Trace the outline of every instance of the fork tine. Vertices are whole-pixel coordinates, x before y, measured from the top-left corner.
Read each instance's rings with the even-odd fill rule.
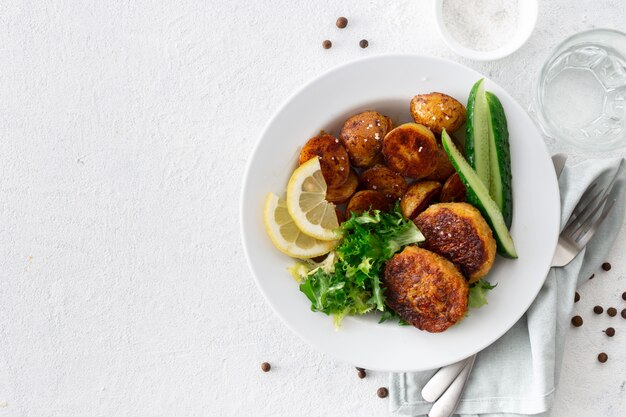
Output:
[[[602,192],[602,189],[592,195],[593,191],[597,185],[597,182],[594,182],[584,193],[575,207],[564,229],[571,225],[579,216],[582,211],[586,209],[587,206],[599,196]]]
[[[604,195],[600,201],[594,208],[582,213],[581,217],[585,217],[581,221],[579,227],[573,232],[571,237],[576,241],[593,226],[593,223],[597,214],[600,210],[605,204],[608,199],[608,195]]]
[[[602,223],[609,213],[613,206],[616,201],[614,198],[612,201],[606,204],[604,209],[602,213],[599,218],[598,218],[584,235],[580,237],[577,243],[580,247],[585,247],[589,241],[593,236]]]
[[[594,182],[583,194],[572,212],[568,221],[565,227],[569,226],[573,222],[578,218],[580,213],[591,201],[595,200],[601,191],[592,194],[597,185],[597,182]]]
[[[584,209],[579,211],[578,218],[573,221],[571,220],[567,223],[566,227],[563,229],[562,234],[572,236],[575,232],[579,230],[581,226],[584,222],[588,221],[588,217],[591,212],[598,207],[598,199],[601,197],[602,191],[601,189],[599,192],[594,195],[592,200],[587,200],[578,204],[579,206],[584,203]],[[603,202],[600,200],[600,204]]]

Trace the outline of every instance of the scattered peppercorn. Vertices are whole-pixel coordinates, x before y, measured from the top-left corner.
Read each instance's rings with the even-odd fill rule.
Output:
[[[607,336],[612,337],[615,335],[615,329],[611,327],[609,327],[604,331]]]
[[[368,47],[369,46],[369,42],[365,39],[363,39],[359,42],[359,46],[364,49]]]
[[[329,40],[324,40],[322,44],[323,48],[326,49],[330,49],[332,46],[332,42]]]
[[[592,274],[589,278],[590,280],[594,278],[595,276],[595,274]]]
[[[360,379],[364,379],[366,376],[366,371],[362,369],[359,369],[357,374]]]
[[[626,319],[626,309],[623,309],[621,312],[621,316],[625,319]]]
[[[575,292],[574,302],[578,302],[580,300],[580,296],[578,292]]]
[[[576,327],[578,327],[582,326],[583,322],[583,321],[582,317],[578,316],[574,316],[571,320],[572,325]]]
[[[271,366],[268,362],[264,362],[261,364],[261,368],[263,372],[269,372],[271,368]]]
[[[339,17],[336,22],[336,26],[341,29],[345,28],[346,27],[348,23],[348,19],[342,16],[343,17]]]
[[[626,293],[625,291],[622,295],[622,299],[625,300],[626,300]]]
[[[606,262],[602,264],[602,269],[605,271],[609,271],[611,268],[611,264],[607,262]]]
[[[608,355],[605,353],[603,352],[598,355],[598,361],[602,363],[605,363],[608,359]]]
[[[617,312],[616,308],[612,307],[611,307],[607,309],[607,314],[611,317],[612,317],[616,316]]]
[[[386,398],[388,395],[388,389],[385,387],[381,387],[377,389],[377,394],[379,398]]]
[[[596,305],[593,309],[594,313],[598,314],[602,314],[604,310],[603,307]]]

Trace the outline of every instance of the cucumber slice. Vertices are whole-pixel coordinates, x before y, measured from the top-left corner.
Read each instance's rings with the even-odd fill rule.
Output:
[[[498,253],[506,257],[513,258],[518,257],[511,237],[501,212],[492,198],[490,197],[489,192],[477,174],[463,157],[454,144],[445,130],[442,133],[442,145],[451,162],[458,173],[461,180],[467,188],[468,195],[473,194],[476,199],[475,205],[481,212],[490,226],[494,234],[497,244]]]
[[[487,189],[490,189],[490,134],[489,122],[491,118],[484,88],[484,78],[475,83],[470,92],[467,108],[466,135],[466,149],[467,161],[474,170]],[[472,200],[471,196],[467,197]]]
[[[467,110],[466,137],[466,150],[467,160],[487,189],[490,195],[502,213],[507,228],[511,227],[512,217],[512,187],[510,161],[509,138],[506,117],[503,108],[497,96],[484,90],[484,78],[474,84],[469,96]],[[478,198],[472,191],[468,191],[467,200],[474,205],[478,204]]]
[[[490,195],[502,213],[507,228],[510,228],[512,220],[512,178],[510,160],[509,135],[507,126],[507,122],[503,107],[497,96],[489,92],[485,92],[486,100],[488,104],[490,115],[489,123],[490,143],[490,184],[489,189]]]

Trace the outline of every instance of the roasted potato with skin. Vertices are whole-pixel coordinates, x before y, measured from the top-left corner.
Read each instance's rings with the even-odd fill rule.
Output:
[[[319,135],[309,139],[302,149],[299,156],[299,163],[300,165],[315,157],[319,158],[322,173],[328,188],[337,187],[345,182],[348,178],[350,171],[350,165],[348,153],[339,140],[328,134],[323,132]]]
[[[441,190],[439,201],[443,203],[452,202],[462,202],[466,200],[466,189],[459,176],[456,172],[451,176],[450,176],[444,184]]]
[[[349,200],[356,190],[359,184],[359,180],[357,174],[351,169],[348,178],[344,183],[336,187],[331,187],[327,188],[326,196],[326,200],[333,203],[338,204],[342,204]]]
[[[355,193],[347,204],[346,215],[350,215],[353,212],[358,215],[369,210],[379,210],[383,212],[389,211],[390,207],[390,204],[386,197],[380,192],[371,190],[363,190]]]
[[[496,242],[489,226],[478,210],[469,204],[465,203],[440,203],[432,205],[416,217],[414,222],[426,239],[420,246],[444,257],[458,266],[470,283],[476,282],[488,273],[494,262],[496,251]]]
[[[374,111],[365,111],[351,117],[345,121],[341,130],[339,138],[349,154],[351,163],[356,167],[363,168],[367,168],[375,165],[377,156],[381,153],[383,137],[392,129],[392,123],[391,119],[381,114]]]
[[[407,246],[403,251],[393,256],[390,260],[386,262],[383,281],[386,287],[385,294],[387,305],[399,315],[405,321],[422,330],[435,333],[442,332],[465,317],[468,306],[469,287],[467,282],[455,265],[444,258],[430,251],[414,246]]]
[[[456,172],[445,151],[440,143],[438,143],[437,148],[436,165],[434,170],[431,174],[426,177],[426,179],[441,182],[443,182]]]
[[[452,97],[442,93],[435,92],[427,94],[421,94],[414,97],[411,102],[410,107],[411,114],[415,122],[426,126],[435,133],[440,134],[445,128],[447,132],[453,132],[459,129],[465,123],[466,117],[466,108],[458,101]]]
[[[402,213],[405,218],[412,219],[422,212],[437,195],[442,187],[441,183],[434,181],[420,181],[422,182],[413,183],[402,198],[400,205]]]
[[[436,138],[430,130],[423,125],[412,123],[407,123],[397,127],[388,133],[383,142],[383,154],[385,158],[386,164],[390,169],[404,176],[420,179],[427,177],[435,170],[437,163],[437,153],[438,151]]]
[[[340,207],[336,206],[335,207],[335,211],[339,226],[340,224],[347,220],[346,214]]]
[[[377,165],[363,172],[360,178],[360,185],[361,189],[378,191],[391,201],[401,198],[406,192],[408,186],[404,177],[386,167],[381,165]]]

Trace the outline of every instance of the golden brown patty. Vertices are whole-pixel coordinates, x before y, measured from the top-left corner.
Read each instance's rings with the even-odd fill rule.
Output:
[[[479,211],[468,203],[442,203],[432,205],[418,216],[414,221],[426,239],[420,246],[439,254],[459,266],[471,283],[476,281],[488,273],[494,262],[496,250],[496,243],[491,230]]]
[[[467,282],[456,267],[446,259],[430,251],[413,246],[408,246],[401,253],[397,254],[386,263],[384,276],[386,303],[392,309],[405,321],[422,330],[435,333],[442,332],[459,321],[465,316],[467,309],[469,287]]]

